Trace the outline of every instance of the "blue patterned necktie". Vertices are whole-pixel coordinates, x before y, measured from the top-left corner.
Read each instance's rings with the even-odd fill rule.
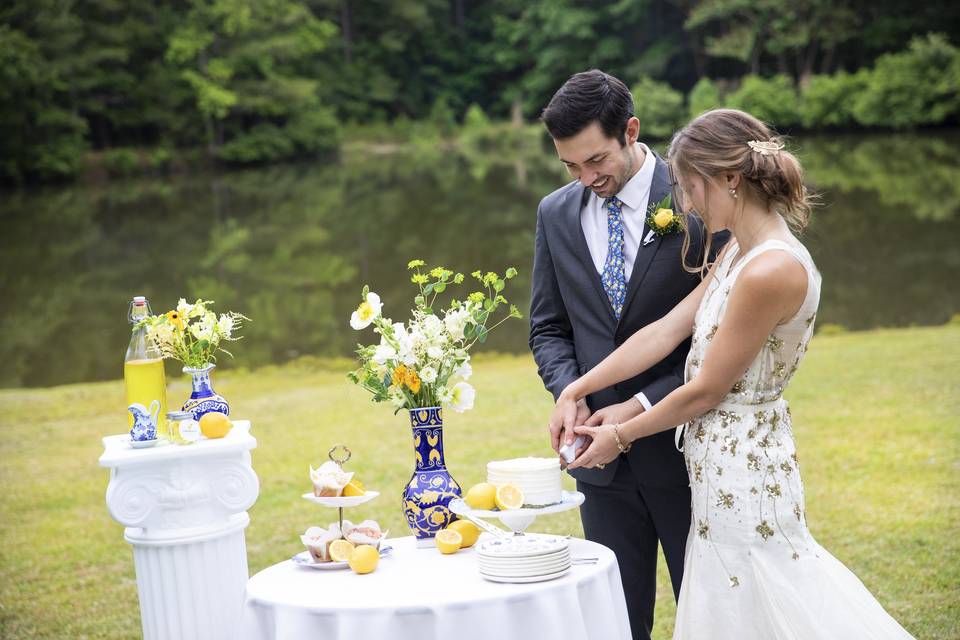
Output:
[[[602,274],[602,284],[618,321],[622,313],[626,290],[624,251],[624,237],[623,216],[621,208],[622,203],[617,197],[606,199],[604,205],[607,211],[608,243],[608,251]]]

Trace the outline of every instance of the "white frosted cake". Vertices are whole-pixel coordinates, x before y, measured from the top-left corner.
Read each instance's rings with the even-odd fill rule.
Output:
[[[562,499],[561,490],[561,470],[558,458],[545,458],[527,457],[507,460],[488,462],[487,467],[487,479],[489,483],[496,485],[508,483],[515,485],[524,493],[524,506],[533,507],[545,506],[560,503]]]

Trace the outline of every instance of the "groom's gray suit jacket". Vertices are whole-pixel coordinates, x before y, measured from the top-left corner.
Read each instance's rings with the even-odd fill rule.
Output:
[[[531,328],[529,343],[545,387],[556,397],[571,382],[597,364],[638,330],[665,315],[700,283],[700,276],[686,272],[681,265],[682,233],[671,233],[644,244],[650,228],[646,225],[629,280],[622,316],[618,322],[604,290],[581,228],[581,210],[590,192],[575,180],[544,198],[538,208],[530,317]],[[664,359],[640,375],[588,396],[590,410],[621,402],[642,391],[654,405],[683,383],[684,367],[690,343],[687,339]],[[640,483],[656,486],[688,485],[688,478],[682,454],[675,447],[673,429],[637,441],[627,455]],[[671,190],[670,174],[664,161],[657,156],[649,202],[658,204]],[[691,239],[687,262],[696,266],[702,260],[704,227],[698,217],[687,218]],[[611,483],[619,458],[604,469],[576,469],[571,475],[584,482],[601,486]],[[726,232],[714,236],[711,250],[713,255],[728,237]]]

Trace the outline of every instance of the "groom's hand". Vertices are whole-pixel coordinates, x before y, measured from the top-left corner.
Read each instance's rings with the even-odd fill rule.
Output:
[[[574,427],[585,423],[592,414],[584,398],[575,402],[562,395],[558,400],[548,426],[551,438],[551,446],[558,455],[561,444],[561,438],[565,439],[567,443],[572,443],[576,436],[573,431]]]
[[[636,397],[632,397],[625,401],[599,409],[595,412],[583,423],[578,422],[578,425],[583,424],[587,426],[596,426],[604,424],[617,424],[626,422],[640,414],[644,411],[644,407]]]

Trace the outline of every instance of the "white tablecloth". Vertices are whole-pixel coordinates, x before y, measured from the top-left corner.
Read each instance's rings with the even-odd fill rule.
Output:
[[[375,573],[359,576],[347,570],[319,570],[296,566],[288,560],[265,569],[249,579],[241,628],[243,640],[360,640],[368,638],[399,640],[534,640],[540,638],[572,640],[630,640],[629,624],[619,570],[614,554],[607,548],[585,540],[571,539],[572,557],[599,557],[597,565],[574,565],[568,574],[552,581],[528,584],[503,584],[487,581],[480,576],[473,547],[445,557],[435,549],[416,549],[412,536],[388,541],[394,552],[381,560]]]

